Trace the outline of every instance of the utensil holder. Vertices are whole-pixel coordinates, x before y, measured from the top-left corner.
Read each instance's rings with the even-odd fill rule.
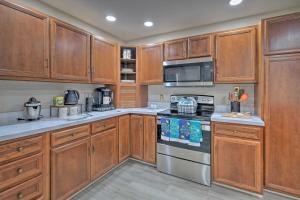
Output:
[[[240,112],[240,102],[238,101],[235,101],[231,102],[231,112]]]

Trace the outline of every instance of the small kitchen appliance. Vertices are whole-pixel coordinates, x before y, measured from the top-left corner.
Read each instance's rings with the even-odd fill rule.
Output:
[[[163,61],[163,70],[164,86],[169,87],[180,87],[201,86],[205,87],[209,86],[213,86],[214,82],[214,61],[212,57],[206,57],[202,58],[198,58],[182,60],[168,61]]]
[[[66,90],[65,93],[64,100],[64,104],[67,105],[74,105],[78,104],[78,99],[79,101],[80,96],[79,92],[76,90]]]
[[[95,99],[95,104],[93,106],[93,111],[102,111],[113,110],[114,108],[112,101],[113,101],[113,94],[112,90],[109,89],[104,87],[100,87],[102,88],[96,88],[94,97]]]
[[[28,102],[27,101],[24,105],[24,120],[30,120],[28,121],[35,120],[39,120],[41,116],[41,102],[36,99],[37,98],[31,97]]]
[[[212,139],[211,130],[211,116],[214,111],[214,97],[205,95],[171,95],[170,100],[170,109],[157,113],[157,167],[158,171],[186,179],[209,186],[211,185],[211,137]],[[199,141],[198,145],[194,145],[189,142],[180,142],[181,137],[179,137],[175,140],[171,138],[172,132],[180,132],[180,128],[184,127],[181,122],[185,122],[188,127],[195,127],[194,124],[198,124],[196,132],[201,133],[201,138]],[[178,126],[174,126],[170,125],[175,121],[179,121]],[[163,134],[169,130],[169,138]],[[166,124],[169,124],[170,129],[166,129]]]

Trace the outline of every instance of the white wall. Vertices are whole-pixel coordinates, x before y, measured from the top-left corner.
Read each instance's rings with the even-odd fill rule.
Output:
[[[187,37],[191,36],[204,34],[222,31],[249,26],[256,25],[263,19],[275,16],[283,15],[286,14],[300,11],[300,7],[296,8],[287,10],[279,11],[271,13],[259,15],[247,17],[239,19],[228,21],[212,24],[179,31],[172,32],[144,38],[130,41],[126,42],[128,45],[147,44],[158,43],[174,39]]]
[[[54,96],[63,96],[65,90],[70,89],[75,89],[79,91],[80,95],[80,103],[85,103],[85,97],[92,95],[93,90],[97,87],[101,87],[103,85],[85,84],[78,84],[62,83],[40,82],[18,81],[12,81],[0,80],[0,112],[15,112],[22,111],[24,104],[30,97],[34,97],[38,99],[38,100],[42,102],[42,108],[47,109],[52,104],[52,100]]]
[[[245,90],[245,92],[250,96],[247,102],[241,104],[241,108],[243,112],[254,112],[254,84],[241,84],[237,85],[229,84],[215,84],[215,86],[213,87],[165,87],[161,85],[157,85],[149,86],[148,93],[149,103],[155,103],[159,104],[161,103],[165,104],[169,104],[169,99],[170,95],[175,94],[188,94],[207,95],[211,95],[215,97],[215,104],[218,109],[216,110],[221,110],[222,112],[226,112],[230,110],[230,105],[228,99],[228,92],[233,91],[233,87],[238,86]],[[164,95],[162,100],[161,95]]]

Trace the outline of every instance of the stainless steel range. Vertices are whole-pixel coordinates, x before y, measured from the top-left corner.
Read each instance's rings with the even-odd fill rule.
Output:
[[[157,122],[157,169],[162,172],[189,180],[209,186],[211,185],[211,116],[214,111],[214,96],[196,95],[172,95],[170,98],[170,110],[168,110],[158,113]],[[189,140],[183,140],[179,136],[178,140],[175,138],[171,138],[174,136],[173,132],[177,132],[176,127],[182,131],[185,127],[171,125],[173,121],[181,123],[187,123],[185,129],[194,123],[199,125],[198,130],[193,130],[202,136],[198,138],[199,142],[195,144],[191,144]],[[192,106],[192,101],[196,103],[195,113],[187,113],[177,112],[180,110],[190,110],[188,109],[178,109],[181,105]],[[165,136],[166,129],[165,122],[170,123],[170,129],[169,136]]]

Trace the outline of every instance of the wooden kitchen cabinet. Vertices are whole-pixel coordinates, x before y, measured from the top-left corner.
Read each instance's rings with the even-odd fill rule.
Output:
[[[251,27],[216,34],[216,45],[215,80],[216,83],[256,83],[256,72],[257,58],[256,54],[257,48],[256,31],[256,27]]]
[[[57,80],[75,82],[81,82],[88,83],[90,80],[90,35],[84,31],[71,25],[65,23],[55,19],[51,19],[51,28],[50,26],[51,34],[50,40],[51,44],[51,78]]]
[[[262,138],[262,128],[253,126],[240,125],[221,123],[213,123],[213,134],[214,132],[213,141],[213,181],[258,193],[262,193],[263,183],[263,161]],[[255,135],[260,135],[257,139],[253,139]],[[245,127],[245,132],[243,127]]]
[[[156,162],[156,117],[154,116],[144,116],[144,161],[150,163],[155,164]]]
[[[1,29],[0,40],[1,47],[0,54],[0,77],[4,79],[26,80],[45,79],[49,78],[49,20],[47,16],[41,13],[24,8],[4,1],[0,1],[0,25]]]
[[[44,135],[22,138],[9,141],[0,142],[0,152],[1,156],[0,165],[0,199],[49,199],[50,194],[49,163],[49,152],[50,146],[49,134],[44,133]]]
[[[111,43],[101,40],[96,37],[93,36],[91,41],[91,66],[92,82],[94,83],[109,84],[113,84],[117,82],[117,48],[116,44]]]
[[[92,153],[91,160],[91,174],[92,180],[94,180],[104,174],[118,164],[118,137],[117,130],[118,129],[114,128],[95,134],[91,139],[91,149]]]
[[[157,44],[157,45],[141,47],[140,54],[140,65],[139,69],[140,83],[148,85],[153,84],[158,84],[163,82],[163,67],[162,69],[163,61],[163,45],[161,44]]]
[[[179,60],[186,59],[187,57],[188,39],[186,38],[182,39],[180,39],[164,42],[164,60]]]
[[[266,188],[280,192],[288,193],[296,196],[300,196],[300,173],[299,169],[300,163],[300,136],[299,132],[300,128],[300,108],[299,104],[300,82],[300,53],[296,54],[285,54],[267,57],[265,66],[266,76],[266,94],[264,119],[266,124],[265,133],[265,186]]]
[[[131,149],[131,156],[134,158],[138,159],[143,160],[144,156],[144,127],[143,116],[139,115],[131,115],[130,122],[130,135],[131,145],[130,143]]]
[[[267,19],[263,20],[263,27],[264,35],[263,33],[264,53],[266,55],[282,54],[289,53],[295,53],[300,52],[300,12],[296,13]]]
[[[213,56],[213,35],[199,35],[201,36],[196,36],[188,38],[188,58],[195,58],[204,57]]]
[[[90,183],[90,171],[91,167],[90,150],[90,138],[85,138],[59,147],[57,147],[51,150],[51,199],[56,200],[62,200],[67,198],[85,186]]]
[[[128,158],[130,155],[130,115],[126,115],[124,116],[120,116],[118,126],[119,126],[118,131],[119,129],[119,162],[121,162]]]

